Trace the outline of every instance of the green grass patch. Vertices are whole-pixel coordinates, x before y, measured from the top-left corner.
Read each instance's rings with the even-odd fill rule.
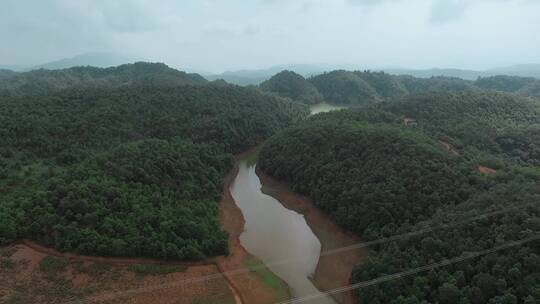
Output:
[[[43,271],[62,271],[66,268],[69,263],[68,259],[51,256],[48,256],[44,258],[39,262],[40,269]]]
[[[132,265],[127,268],[131,271],[139,275],[163,275],[172,273],[183,272],[187,270],[187,267],[180,265],[170,265],[148,264],[141,264],[137,265]]]
[[[78,273],[83,273],[92,276],[101,276],[111,272],[113,272],[113,268],[112,264],[104,262],[96,262],[88,264],[81,261],[77,262],[73,264],[73,269]]]
[[[278,277],[268,269],[265,265],[258,261],[253,259],[249,259],[245,264],[249,271],[255,273],[266,285],[275,290],[278,295],[280,299],[289,299],[289,290],[287,285]]]
[[[247,166],[251,166],[256,164],[258,160],[259,152],[261,148],[261,146],[260,146],[251,150],[249,154],[245,155],[242,159],[242,160]]]

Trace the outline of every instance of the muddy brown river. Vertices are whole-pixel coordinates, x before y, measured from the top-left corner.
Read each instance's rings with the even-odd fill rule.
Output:
[[[296,195],[287,189],[285,185],[264,176],[264,186],[256,171],[255,153],[239,161],[239,171],[230,189],[237,206],[241,209],[245,220],[245,230],[240,237],[241,243],[247,251],[261,259],[272,272],[287,283],[294,298],[317,295],[320,297],[305,303],[348,303],[352,301],[349,294],[335,295],[331,297],[321,291],[343,286],[347,284],[352,266],[359,262],[364,253],[351,251],[335,255],[324,255],[325,251],[351,245],[359,241],[355,237],[341,230],[335,223],[314,207],[309,200]],[[325,104],[312,109],[312,113],[320,111],[322,106],[326,112],[337,108]]]

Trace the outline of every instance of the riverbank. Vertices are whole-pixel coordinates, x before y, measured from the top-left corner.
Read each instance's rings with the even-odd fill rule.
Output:
[[[312,280],[315,286],[322,291],[328,290],[349,285],[351,275],[353,267],[361,262],[367,254],[366,249],[354,249],[332,254],[324,254],[325,252],[357,244],[361,241],[352,234],[344,230],[313,204],[309,198],[294,193],[286,183],[277,181],[257,169],[257,174],[262,184],[262,192],[275,198],[286,208],[304,215],[307,223],[321,243],[321,255]],[[352,293],[347,292],[345,293],[333,295],[333,297],[338,303],[351,304],[356,303]]]
[[[244,232],[245,220],[241,211],[236,204],[231,193],[230,188],[238,173],[238,164],[236,164],[234,169],[225,177],[223,187],[223,193],[220,205],[220,219],[222,224],[222,228],[229,233],[229,256],[225,257],[218,257],[217,262],[218,266],[231,285],[237,292],[243,304],[254,303],[269,304],[286,300],[290,298],[290,292],[282,287],[276,287],[269,283],[269,279],[286,288],[286,284],[266,269],[261,261],[247,252],[240,242],[240,235]],[[237,161],[254,153],[255,148],[236,157]],[[250,271],[250,269],[258,269],[255,271]]]
[[[2,261],[26,276],[13,276],[13,271],[1,266],[0,277],[6,280],[12,276],[12,283],[18,286],[30,286],[29,280],[38,286],[55,289],[55,282],[69,284],[73,289],[66,289],[66,298],[72,293],[80,294],[76,298],[81,298],[91,302],[106,302],[120,299],[129,303],[148,303],[149,297],[158,298],[160,303],[171,302],[180,296],[188,303],[199,300],[209,303],[233,303],[237,304],[256,303],[274,303],[289,299],[290,295],[287,284],[266,268],[260,260],[250,254],[242,247],[239,238],[244,230],[245,222],[242,213],[235,203],[230,192],[230,187],[238,172],[238,161],[224,179],[222,198],[219,204],[221,227],[229,233],[229,255],[194,262],[180,261],[167,261],[145,258],[87,256],[68,252],[60,252],[52,248],[41,245],[30,240],[22,240],[12,245],[0,248],[2,251],[10,253]],[[175,274],[155,275],[145,278],[134,276],[128,269],[141,265],[154,265],[165,267],[180,267],[184,270]],[[46,258],[56,257],[69,270],[56,273],[57,280],[51,283],[41,277],[49,275],[41,271],[39,265]],[[110,278],[107,283],[111,288],[105,286],[98,288],[93,292],[79,293],[79,289],[94,289],[93,285],[103,281],[100,277],[93,274],[93,266],[100,268],[106,268]],[[4,284],[5,288],[0,291],[0,300],[20,297],[15,288],[7,288],[10,284]],[[257,147],[234,157],[237,161],[255,154]],[[214,291],[219,291],[220,301]],[[30,293],[29,296],[44,297]],[[51,301],[60,300],[52,296]],[[45,297],[41,302],[49,303]],[[89,267],[78,267],[85,264]],[[79,271],[72,271],[76,267]]]
[[[135,304],[158,303],[172,304],[207,303],[239,304],[226,281],[221,276],[217,265],[213,263],[194,265],[185,265],[161,262],[155,264],[148,260],[130,259],[123,260],[92,257],[88,259],[83,256],[77,257],[70,254],[69,257],[39,246],[18,243],[0,248],[0,303],[90,303],[126,303]],[[144,260],[145,264],[138,264]]]

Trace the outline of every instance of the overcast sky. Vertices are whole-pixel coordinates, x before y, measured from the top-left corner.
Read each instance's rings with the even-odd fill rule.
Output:
[[[377,67],[410,67],[414,68],[447,67],[479,69],[523,63],[540,63],[540,0],[205,0],[2,0],[0,12],[0,64],[36,64],[90,52],[118,52],[154,61],[161,61],[173,66],[214,71],[261,68],[279,64],[306,63],[349,64],[360,68]]]

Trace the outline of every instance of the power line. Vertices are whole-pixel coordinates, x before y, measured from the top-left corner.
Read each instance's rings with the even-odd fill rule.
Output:
[[[463,220],[455,222],[422,229],[406,233],[367,242],[359,243],[344,247],[322,251],[320,256],[327,256],[353,250],[404,239],[420,235],[442,229],[446,229],[455,227],[495,216],[504,214],[527,207],[528,206],[521,206],[519,207],[513,207],[482,214]],[[222,278],[226,275],[234,276],[268,268],[269,267],[285,265],[300,260],[298,259],[290,259],[288,260],[278,261],[255,266],[250,269],[241,268],[199,277],[178,281],[173,283],[157,285],[127,290],[125,291],[114,292],[105,297],[108,299],[112,299],[130,294],[135,294],[151,292],[159,290],[177,287],[183,285],[198,283]],[[65,304],[71,304],[80,303],[80,301],[66,302]],[[86,300],[87,303],[97,301]]]
[[[510,242],[504,244],[493,248],[481,251],[466,253],[459,257],[451,259],[446,259],[440,262],[427,265],[401,272],[380,277],[372,280],[361,282],[347,286],[330,290],[325,292],[320,293],[297,298],[281,302],[278,304],[288,304],[303,303],[334,294],[337,294],[374,285],[393,280],[402,278],[423,272],[457,263],[482,256],[499,251],[515,247],[534,241],[540,240],[540,235],[536,235],[522,240]]]
[[[523,206],[521,207],[513,207],[501,210],[483,214],[464,220],[455,222],[448,224],[444,224],[432,227],[428,227],[423,229],[392,236],[371,241],[359,243],[348,246],[321,252],[321,256],[331,255],[334,254],[351,250],[358,249],[400,240],[420,235],[438,230],[452,228],[456,227],[476,221],[489,218],[494,216],[508,213],[512,211],[524,208]]]

